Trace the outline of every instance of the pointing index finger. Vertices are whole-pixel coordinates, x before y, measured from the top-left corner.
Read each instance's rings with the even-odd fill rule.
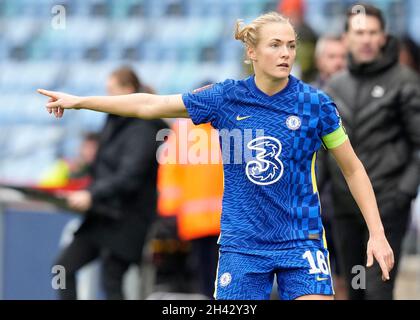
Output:
[[[56,98],[56,94],[52,91],[50,91],[43,89],[37,89],[37,92],[44,95],[52,98]]]

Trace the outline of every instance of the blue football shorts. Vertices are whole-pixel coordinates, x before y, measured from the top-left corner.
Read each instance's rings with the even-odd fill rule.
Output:
[[[219,261],[215,284],[215,291],[214,298],[220,300],[269,300],[271,293],[275,274],[277,281],[279,298],[283,300],[292,300],[305,295],[334,295],[329,260],[328,250],[321,246],[305,246],[279,250],[255,250],[245,253],[230,247],[221,247],[219,251]]]

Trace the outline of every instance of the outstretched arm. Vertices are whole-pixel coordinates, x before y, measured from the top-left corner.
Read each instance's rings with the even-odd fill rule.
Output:
[[[373,266],[373,257],[377,260],[381,268],[383,280],[389,280],[389,273],[394,265],[394,259],[393,252],[385,236],[384,230],[377,205],[375,196],[372,185],[363,165],[355,153],[351,145],[349,140],[335,148],[330,150],[337,162],[345,178],[350,190],[362,213],[367,225],[369,232],[369,239],[367,249],[367,267]]]
[[[62,117],[65,109],[85,109],[103,112],[128,117],[136,117],[145,119],[164,118],[188,118],[189,116],[180,94],[178,95],[170,95],[162,96],[150,94],[140,93],[116,96],[100,96],[82,97],[71,95],[65,93],[38,89],[38,92],[50,98],[46,106],[49,113],[53,113],[58,118]]]

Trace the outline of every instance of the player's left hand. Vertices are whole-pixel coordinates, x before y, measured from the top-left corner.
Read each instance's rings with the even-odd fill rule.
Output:
[[[85,212],[91,207],[92,201],[92,197],[90,192],[85,190],[80,190],[82,191],[77,191],[70,193],[67,197],[67,202],[70,208],[80,212]]]
[[[367,247],[367,267],[371,267],[374,262],[374,257],[379,264],[382,271],[382,280],[385,281],[389,280],[390,278],[389,274],[392,269],[394,265],[394,255],[392,249],[389,244],[386,238],[384,233],[378,235],[370,236]]]

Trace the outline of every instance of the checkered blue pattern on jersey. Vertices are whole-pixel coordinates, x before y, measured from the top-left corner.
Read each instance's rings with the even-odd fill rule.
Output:
[[[264,137],[270,142],[270,150],[282,149],[278,158],[283,166],[283,176],[270,185],[261,185],[250,179],[247,165],[249,161],[241,153],[242,163],[224,165],[225,187],[223,203],[220,244],[234,247],[245,251],[255,248],[269,250],[308,245],[308,242],[317,241],[321,246],[323,229],[320,214],[318,194],[314,192],[311,169],[313,157],[321,145],[321,138],[339,128],[340,120],[335,105],[326,94],[291,76],[286,88],[272,96],[268,96],[256,86],[254,76],[241,80],[227,80],[205,89],[183,95],[183,100],[191,118],[195,124],[211,122],[214,128],[231,132],[236,129],[245,134],[246,130],[252,130],[252,140],[257,136],[257,130],[264,130]],[[230,146],[223,148],[224,157],[232,162],[238,151],[231,143]],[[290,125],[290,120],[299,119]],[[252,156],[256,156],[255,149]]]

